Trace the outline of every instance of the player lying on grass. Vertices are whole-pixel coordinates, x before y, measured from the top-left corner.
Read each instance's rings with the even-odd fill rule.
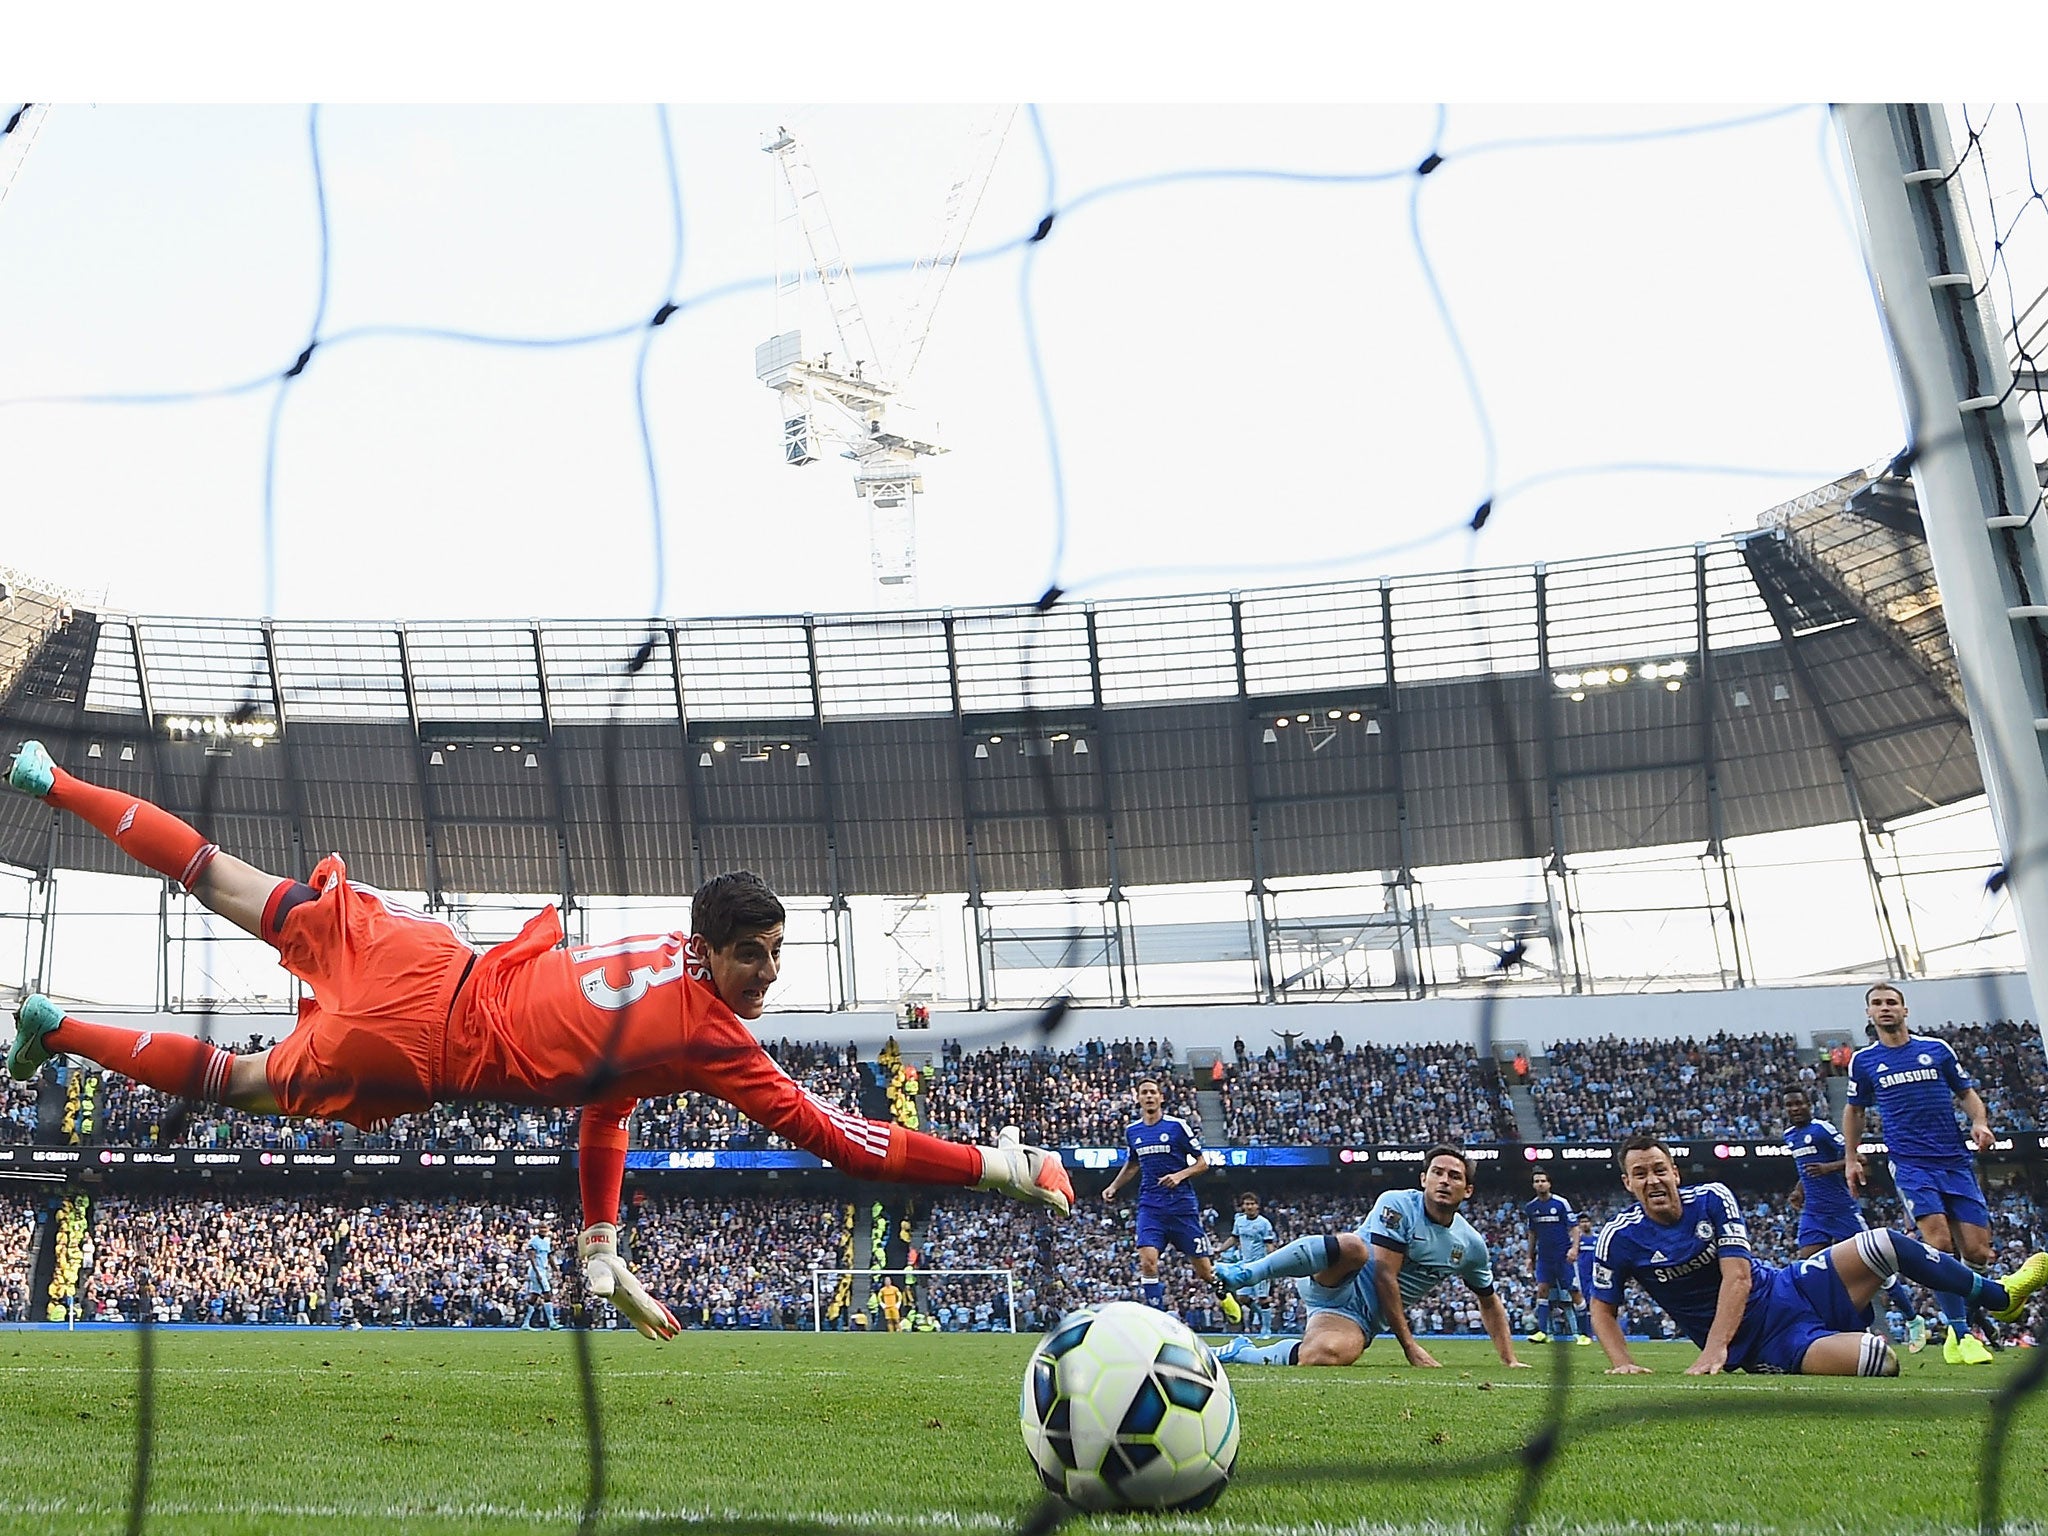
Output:
[[[1503,1363],[1518,1369],[1507,1313],[1496,1292],[1485,1241],[1459,1211],[1473,1189],[1471,1163],[1460,1148],[1439,1144],[1426,1152],[1419,1189],[1391,1191],[1381,1196],[1357,1231],[1298,1238],[1256,1262],[1217,1265],[1218,1281],[1237,1291],[1280,1278],[1293,1278],[1309,1312],[1303,1338],[1257,1346],[1246,1336],[1235,1337],[1219,1355],[1226,1362],[1344,1366],[1354,1363],[1380,1331],[1393,1334],[1413,1367],[1434,1368],[1439,1365],[1413,1336],[1406,1312],[1455,1274],[1477,1298],[1484,1327]]]
[[[1590,1298],[1594,1332],[1610,1361],[1609,1375],[1645,1373],[1631,1356],[1616,1313],[1628,1281],[1634,1279],[1702,1351],[1686,1374],[1711,1375],[1727,1371],[1844,1376],[1897,1376],[1900,1364],[1887,1337],[1870,1331],[1872,1299],[1897,1274],[1934,1290],[1961,1290],[2001,1321],[2017,1321],[2033,1293],[2048,1284],[2048,1253],[2036,1253],[2003,1281],[1979,1277],[1956,1260],[1903,1233],[1871,1229],[1782,1269],[1755,1260],[1736,1198],[1719,1182],[1685,1187],[1667,1146],[1656,1136],[1640,1132],[1624,1140],[1616,1152],[1623,1183],[1636,1202],[1602,1227],[1595,1250]]]
[[[136,860],[178,882],[210,910],[276,947],[282,965],[311,988],[293,1033],[266,1051],[240,1057],[174,1031],[133,1031],[72,1020],[41,995],[23,1001],[6,1069],[16,1080],[30,1079],[55,1052],[81,1056],[164,1092],[262,1114],[316,1116],[369,1126],[450,1098],[582,1107],[578,1159],[584,1226],[577,1248],[593,1293],[609,1299],[647,1338],[671,1338],[679,1324],[617,1258],[615,1227],[632,1109],[639,1098],[693,1091],[720,1097],[766,1128],[856,1177],[992,1189],[1068,1213],[1073,1189],[1056,1153],[1012,1144],[977,1148],[852,1115],[809,1094],[781,1070],[741,1021],[759,1017],[778,970],[785,910],[754,874],[721,874],[694,894],[691,930],[568,949],[552,905],[530,920],[515,939],[479,952],[441,920],[408,911],[349,879],[339,856],[322,860],[309,882],[277,878],[224,853],[190,826],[147,801],[77,780],[31,741],[11,761],[9,785],[87,820]]]

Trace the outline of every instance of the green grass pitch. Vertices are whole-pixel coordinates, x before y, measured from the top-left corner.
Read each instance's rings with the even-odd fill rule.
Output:
[[[569,1334],[278,1331],[259,1333],[160,1332],[156,1448],[148,1531],[166,1536],[287,1531],[473,1533],[574,1530],[588,1490],[580,1398]],[[657,1348],[630,1335],[593,1337],[608,1458],[601,1532],[816,1533],[1010,1530],[1037,1498],[1015,1420],[1026,1338],[692,1333]],[[1909,1532],[1974,1529],[1977,1466],[1993,1390],[2025,1362],[2011,1351],[1990,1368],[1949,1368],[1930,1349],[1891,1382],[1682,1377],[1690,1348],[1652,1345],[1639,1353],[1659,1374],[1625,1381],[1601,1376],[1597,1350],[1573,1350],[1572,1426],[1533,1522],[1544,1532]],[[1194,1517],[1078,1520],[1070,1529],[1274,1536],[1503,1530],[1515,1474],[1461,1464],[1514,1449],[1537,1422],[1560,1348],[1523,1346],[1537,1370],[1507,1373],[1482,1342],[1442,1345],[1443,1371],[1410,1371],[1384,1343],[1351,1370],[1237,1369],[1243,1436],[1236,1480],[1213,1511]],[[121,1532],[135,1450],[137,1342],[130,1333],[0,1332],[0,1532]],[[2002,1508],[2009,1529],[2048,1533],[2048,1399],[2022,1409],[2011,1437]]]

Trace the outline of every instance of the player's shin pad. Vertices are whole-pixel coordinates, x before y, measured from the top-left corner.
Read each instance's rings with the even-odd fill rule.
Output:
[[[644,1337],[658,1341],[670,1338],[680,1331],[680,1325],[667,1308],[649,1294],[616,1253],[616,1225],[605,1223],[590,1226],[579,1235],[578,1252],[591,1293],[611,1302]]]

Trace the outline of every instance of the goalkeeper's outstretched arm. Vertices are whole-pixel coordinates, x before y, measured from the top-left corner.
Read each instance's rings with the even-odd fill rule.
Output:
[[[644,1337],[657,1341],[669,1339],[680,1331],[680,1325],[668,1308],[650,1294],[618,1256],[616,1222],[634,1100],[626,1099],[585,1106],[579,1130],[579,1182],[585,1226],[578,1239],[578,1255],[591,1293],[612,1303]]]

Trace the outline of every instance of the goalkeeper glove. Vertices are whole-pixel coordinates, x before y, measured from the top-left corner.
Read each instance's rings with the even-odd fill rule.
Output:
[[[617,1255],[615,1224],[599,1223],[586,1228],[579,1236],[578,1253],[590,1291],[614,1305],[643,1336],[655,1341],[667,1340],[680,1331],[680,1324],[664,1305],[651,1296]]]
[[[1057,1153],[1043,1148],[1024,1146],[1016,1127],[1004,1127],[995,1147],[981,1147],[983,1173],[975,1189],[1000,1191],[1022,1200],[1048,1205],[1061,1215],[1070,1214],[1074,1196],[1072,1184]]]

